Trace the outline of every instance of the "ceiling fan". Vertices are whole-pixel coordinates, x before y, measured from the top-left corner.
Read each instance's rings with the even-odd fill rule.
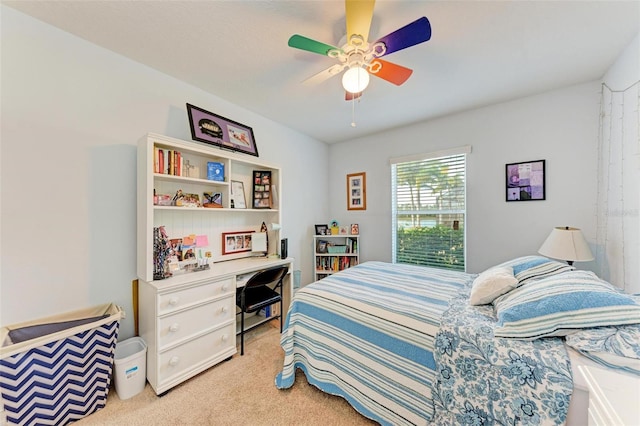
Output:
[[[341,47],[337,47],[327,44],[296,34],[290,37],[288,44],[291,47],[327,56],[337,60],[337,63],[305,80],[304,84],[314,84],[319,83],[347,69],[342,78],[342,82],[346,92],[345,99],[352,100],[360,97],[369,82],[369,74],[373,75],[399,86],[403,84],[411,75],[413,70],[381,59],[380,58],[403,49],[428,41],[431,37],[431,27],[427,17],[422,17],[372,43],[368,42],[369,31],[374,9],[375,0],[345,0],[346,24],[346,43]]]

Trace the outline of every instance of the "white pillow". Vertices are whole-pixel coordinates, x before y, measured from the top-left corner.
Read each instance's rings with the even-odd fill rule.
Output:
[[[472,285],[470,296],[470,305],[478,305],[489,304],[496,298],[504,294],[517,287],[518,283],[518,279],[513,275],[513,268],[509,266],[497,267],[491,268],[483,272],[476,277]]]

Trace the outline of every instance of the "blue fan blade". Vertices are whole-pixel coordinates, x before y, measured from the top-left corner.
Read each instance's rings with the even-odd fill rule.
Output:
[[[421,17],[415,21],[377,40],[377,42],[381,42],[385,44],[386,48],[385,56],[389,54],[415,45],[427,41],[431,38],[431,27],[427,17]]]

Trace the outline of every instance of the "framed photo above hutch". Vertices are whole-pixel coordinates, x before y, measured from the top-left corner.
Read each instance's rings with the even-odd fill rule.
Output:
[[[545,160],[538,160],[523,162],[506,164],[505,168],[506,188],[506,201],[526,201],[545,200],[546,195],[545,180]]]
[[[366,210],[366,172],[360,172],[347,175],[347,206],[348,210]]]
[[[272,178],[271,171],[265,171],[253,170],[253,209],[267,209],[271,208],[271,184]]]
[[[258,152],[252,128],[187,103],[186,105],[190,124],[191,135],[193,140],[255,156],[258,157]]]

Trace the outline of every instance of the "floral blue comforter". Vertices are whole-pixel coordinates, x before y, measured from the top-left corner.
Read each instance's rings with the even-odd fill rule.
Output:
[[[461,294],[450,302],[449,308],[444,312],[441,325],[436,337],[434,357],[437,365],[437,376],[432,393],[437,412],[433,424],[447,425],[562,425],[565,421],[573,388],[573,383],[570,362],[561,338],[546,338],[529,341],[494,337],[493,332],[496,321],[492,306],[469,306],[467,295]]]

